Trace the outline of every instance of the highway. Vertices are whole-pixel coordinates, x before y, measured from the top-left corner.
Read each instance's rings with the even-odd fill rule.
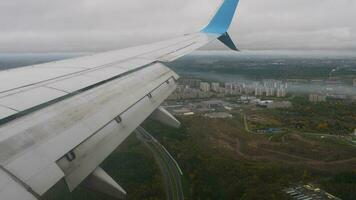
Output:
[[[182,172],[178,164],[170,154],[165,148],[164,146],[160,144],[157,140],[144,129],[142,127],[138,127],[135,131],[137,138],[147,146],[153,154],[156,161],[159,166],[161,171],[164,178],[166,194],[168,200],[183,200],[184,198],[182,184],[181,180]]]

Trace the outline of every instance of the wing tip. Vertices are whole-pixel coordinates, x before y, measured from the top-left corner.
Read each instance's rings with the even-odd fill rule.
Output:
[[[227,32],[231,24],[237,8],[239,1],[240,0],[224,0],[224,1],[212,19],[209,23],[201,32],[208,33],[219,34],[223,34]]]
[[[228,33],[227,32],[223,34],[217,39],[220,41],[224,44],[229,48],[234,51],[239,51],[237,52],[241,51],[238,49]]]

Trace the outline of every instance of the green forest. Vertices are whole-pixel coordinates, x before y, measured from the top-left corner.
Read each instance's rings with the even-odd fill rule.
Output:
[[[193,200],[198,199],[240,199],[244,200],[267,199],[285,200],[289,198],[281,190],[295,183],[311,183],[316,184],[327,191],[345,200],[352,200],[356,185],[356,172],[354,167],[346,165],[314,167],[278,154],[269,153],[273,149],[259,145],[257,149],[252,144],[257,141],[262,143],[266,140],[265,136],[248,135],[242,128],[240,119],[222,120],[206,119],[198,116],[181,118],[183,125],[180,129],[173,129],[153,121],[145,122],[144,127],[148,130],[169,150],[179,163],[184,172],[183,181],[185,198]],[[165,199],[165,193],[161,174],[150,153],[136,138],[133,133],[101,166],[118,181],[128,191],[128,199]],[[68,192],[64,182],[61,182],[45,195],[44,199],[53,200],[95,200],[112,200],[110,197],[79,188],[72,194]],[[240,143],[234,142],[234,138],[238,138]],[[320,151],[325,150],[323,146]],[[235,148],[239,144],[239,149]],[[295,145],[296,150],[299,145]]]

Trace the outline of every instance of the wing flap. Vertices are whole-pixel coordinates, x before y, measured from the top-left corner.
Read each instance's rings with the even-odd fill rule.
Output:
[[[114,119],[108,124],[97,132],[91,137],[72,150],[75,155],[75,160],[69,161],[64,157],[57,162],[66,175],[65,178],[71,191],[78,186],[99,164],[103,162],[105,158],[111,154],[117,147],[120,144],[161,104],[175,88],[176,84],[172,75],[174,74],[170,73],[163,76],[163,79],[156,85],[155,89],[141,94],[143,98],[133,104],[126,110],[118,115],[120,121]]]
[[[38,112],[29,115],[12,122],[12,124],[8,126],[0,128],[0,136],[5,137],[6,133],[8,137],[0,142],[0,163],[8,170],[35,190],[37,194],[41,194],[50,187],[63,176],[62,170],[53,165],[62,157],[92,136],[99,137],[98,131],[110,124],[116,116],[121,115],[123,119],[128,119],[123,124],[119,132],[121,136],[115,135],[107,142],[116,142],[108,144],[96,146],[95,151],[85,151],[87,162],[83,159],[80,163],[83,163],[81,170],[77,165],[80,176],[76,173],[71,173],[77,182],[72,184],[75,186],[79,183],[95,169],[111,152],[115,148],[147,117],[156,109],[159,105],[175,88],[175,84],[174,80],[178,78],[176,74],[161,64],[154,64],[135,72],[127,75],[88,91],[43,109]],[[156,97],[156,90],[162,90],[159,94],[160,98]],[[147,94],[151,94],[152,98],[147,98]],[[31,163],[30,167],[25,163]],[[92,157],[96,152],[97,156]],[[48,177],[43,181],[44,176]],[[160,88],[164,86],[165,90]]]
[[[13,179],[13,177],[1,169],[0,170],[0,196],[2,200],[38,200],[24,187],[20,183]]]

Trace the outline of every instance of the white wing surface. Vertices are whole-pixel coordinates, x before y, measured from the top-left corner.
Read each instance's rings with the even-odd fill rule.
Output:
[[[162,63],[174,60],[191,52],[216,39],[220,40],[232,49],[237,49],[226,32],[234,15],[238,0],[225,0],[215,16],[207,27],[199,32],[162,42],[61,61],[1,71],[0,75],[0,200],[37,199],[61,179],[65,179],[70,190],[73,190],[87,178],[94,180],[106,181],[107,187],[122,188],[114,184],[98,166],[153,112],[158,113],[161,119],[166,116],[168,120],[173,117],[158,107],[175,89],[178,76]],[[97,188],[102,191],[106,189]]]

